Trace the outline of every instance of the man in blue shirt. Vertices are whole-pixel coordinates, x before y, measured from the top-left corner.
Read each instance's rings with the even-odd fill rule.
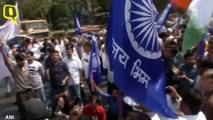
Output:
[[[189,50],[189,52],[188,50],[184,56],[185,60],[185,63],[182,67],[181,65],[180,71],[180,75],[177,77],[179,81],[179,85],[180,89],[185,89],[191,87],[193,87],[195,80],[198,75],[197,68],[195,64],[195,55],[193,51]]]
[[[125,110],[121,108],[119,104],[120,104],[119,101],[119,97],[122,97],[121,100],[122,98],[122,103],[121,103],[123,107],[124,108],[125,108],[125,104],[123,103],[123,96],[120,96],[119,94],[119,90],[117,89],[113,89],[112,91],[112,95],[108,94],[109,93],[104,93],[96,84],[93,80],[92,82],[92,86],[94,87],[94,91],[95,90],[100,94],[103,99],[107,100],[107,101],[109,105],[108,113],[108,117],[106,117],[110,120],[115,120],[119,119],[119,112],[123,111],[122,112],[122,113],[126,112]],[[121,109],[123,110],[120,110]]]
[[[61,58],[58,51],[54,50],[53,52],[52,50],[51,57],[52,62],[51,65],[47,69],[48,73],[48,77],[50,82],[51,92],[52,108],[52,112],[55,112],[56,108],[56,107],[61,100],[65,98],[63,97],[67,97],[66,91],[67,87],[66,88],[67,82],[70,76],[69,73],[67,65],[63,62],[62,63]],[[56,112],[60,112],[60,110],[58,108]],[[61,107],[63,107],[62,105]]]

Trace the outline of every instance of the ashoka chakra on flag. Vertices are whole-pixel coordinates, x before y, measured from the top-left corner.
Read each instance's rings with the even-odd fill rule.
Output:
[[[158,35],[156,27],[157,12],[153,4],[150,0],[126,0],[125,7],[125,14],[126,28],[130,42],[133,47],[141,56],[151,59],[156,59],[160,57],[161,57],[160,44],[159,46],[158,39]]]

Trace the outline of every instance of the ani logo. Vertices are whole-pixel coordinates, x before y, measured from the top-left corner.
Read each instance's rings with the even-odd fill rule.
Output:
[[[161,53],[160,48],[158,41],[158,36],[156,28],[156,22],[155,22],[157,18],[157,12],[151,0],[126,0],[125,7],[125,14],[126,28],[130,42],[133,47],[141,56],[151,59],[156,59],[160,57],[161,57]]]

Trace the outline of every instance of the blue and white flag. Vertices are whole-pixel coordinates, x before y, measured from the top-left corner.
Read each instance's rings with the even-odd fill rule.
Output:
[[[158,32],[156,28],[157,11],[151,0],[114,0],[112,4],[110,16],[110,20],[108,28],[107,43],[107,48],[110,62],[112,69],[114,72],[114,77],[116,85],[127,95],[129,96],[152,111],[160,114],[164,116],[172,118],[176,118],[176,114],[171,111],[167,104],[166,98],[165,85],[165,68],[164,61],[158,40]]]
[[[76,27],[76,34],[81,36],[82,35],[82,31],[80,23],[78,17],[76,10],[74,13]]]
[[[208,41],[204,40],[202,40],[199,47],[198,52],[198,56],[201,58],[203,58],[207,56],[206,48],[207,46]]]
[[[98,46],[97,37],[93,36],[95,35],[91,35],[89,36],[92,42],[92,48],[90,56],[89,67],[88,78],[91,78],[92,77],[94,81],[98,84],[100,84],[102,81],[101,67],[101,63],[99,53]]]
[[[211,36],[209,32],[208,31],[200,43],[200,45],[198,51],[198,56],[201,58],[205,58],[206,57],[208,52],[207,53],[208,45],[208,41],[210,40]]]
[[[1,26],[0,27],[0,38],[5,41],[3,42],[6,43],[6,41],[7,41],[14,38],[15,36],[20,34],[19,28],[20,22],[19,16],[17,19],[18,26],[16,25],[15,24],[12,20],[8,20]],[[2,54],[0,54],[0,71],[1,69],[0,76],[0,81],[3,80],[4,77],[11,76],[11,74],[5,64],[3,58]],[[18,3],[16,1],[16,7],[18,7]],[[9,56],[8,54],[8,50],[7,53],[8,57]],[[0,53],[2,52],[0,49]]]
[[[167,20],[169,15],[173,10],[172,4],[170,3],[168,3],[166,8],[165,8],[158,21],[157,22],[157,29],[159,33],[160,31],[164,25],[166,21]]]
[[[20,34],[19,27],[15,25],[15,23],[11,20],[7,20],[7,21],[4,25],[0,26],[0,38],[1,38],[6,41],[7,41],[15,37],[15,36]]]
[[[17,21],[18,26],[16,25],[15,24],[12,20],[8,20],[1,26],[0,27],[0,38],[1,38],[5,41],[7,41],[14,38],[15,36],[20,34],[20,29],[19,31],[20,23],[20,19],[18,16]],[[16,1],[16,6],[18,9],[18,4]]]

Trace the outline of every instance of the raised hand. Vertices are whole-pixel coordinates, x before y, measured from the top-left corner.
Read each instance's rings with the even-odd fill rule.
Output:
[[[181,98],[177,91],[176,90],[173,86],[168,86],[167,89],[171,91],[170,96],[176,98],[177,99]]]

